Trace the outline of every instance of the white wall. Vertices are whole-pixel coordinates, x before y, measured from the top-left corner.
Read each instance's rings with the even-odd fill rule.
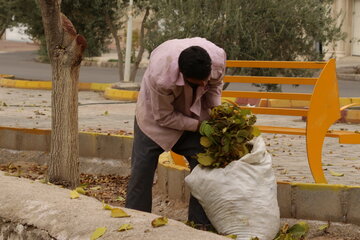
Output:
[[[16,41],[27,42],[33,42],[29,37],[28,35],[24,34],[25,27],[13,27],[15,28],[7,29],[6,30],[5,39],[8,40]]]

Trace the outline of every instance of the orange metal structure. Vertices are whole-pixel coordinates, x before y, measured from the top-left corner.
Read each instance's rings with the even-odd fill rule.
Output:
[[[325,137],[338,137],[341,144],[360,144],[360,133],[345,131],[337,131],[329,130],[330,126],[341,117],[341,110],[357,104],[351,104],[340,108],[338,89],[338,85],[336,77],[336,64],[334,58],[326,62],[296,62],[274,61],[227,61],[227,68],[237,67],[240,68],[284,68],[307,69],[319,69],[321,72],[318,78],[275,77],[255,76],[225,76],[224,82],[253,83],[295,84],[314,85],[312,94],[294,93],[262,92],[223,91],[222,96],[227,97],[257,98],[264,99],[278,99],[301,100],[310,100],[309,109],[283,108],[253,107],[241,107],[249,109],[255,114],[285,115],[296,116],[307,116],[306,129],[297,128],[266,126],[258,126],[261,131],[265,133],[273,133],[297,135],[305,135],[308,161],[311,172],[316,183],[327,183],[322,167],[322,148]],[[187,166],[183,156],[172,153],[172,157],[177,165]]]

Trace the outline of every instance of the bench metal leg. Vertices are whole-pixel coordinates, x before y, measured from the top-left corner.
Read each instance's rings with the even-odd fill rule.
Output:
[[[308,163],[313,177],[316,183],[327,183],[327,181],[324,174],[322,166],[322,148],[325,136],[326,130],[325,133],[320,133],[319,129],[318,131],[314,132],[316,133],[307,132],[307,136],[306,143],[307,149]]]
[[[306,140],[308,160],[311,172],[316,183],[327,183],[322,167],[322,149],[325,136],[327,131],[334,122],[341,117],[339,109],[340,109],[338,92],[338,88],[336,76],[336,67],[335,60],[331,59],[326,65],[322,72],[318,81],[313,90],[313,94],[311,98],[311,102],[309,108],[306,131],[307,140]]]

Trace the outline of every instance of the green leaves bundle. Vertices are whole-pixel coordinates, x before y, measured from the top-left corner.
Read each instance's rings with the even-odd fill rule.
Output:
[[[251,151],[252,145],[248,142],[261,134],[257,127],[253,126],[256,121],[256,116],[252,114],[250,110],[241,109],[237,104],[225,102],[218,106],[214,107],[211,111],[209,120],[202,122],[199,131],[202,136],[200,140],[201,145],[205,148],[206,152],[197,154],[197,158],[199,163],[204,166],[215,167],[224,167],[233,161],[239,159]]]

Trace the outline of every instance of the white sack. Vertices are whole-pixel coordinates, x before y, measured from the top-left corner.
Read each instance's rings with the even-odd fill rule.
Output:
[[[280,216],[277,198],[277,185],[274,173],[272,167],[272,162],[271,155],[266,151],[266,147],[262,137],[254,138],[254,146],[251,152],[240,159],[232,162],[224,168],[209,168],[198,165],[185,179],[190,189],[192,195],[197,198],[204,209],[210,221],[219,233],[237,235],[237,240],[248,240],[252,237],[256,236],[261,240],[272,240],[278,232],[280,225]]]

